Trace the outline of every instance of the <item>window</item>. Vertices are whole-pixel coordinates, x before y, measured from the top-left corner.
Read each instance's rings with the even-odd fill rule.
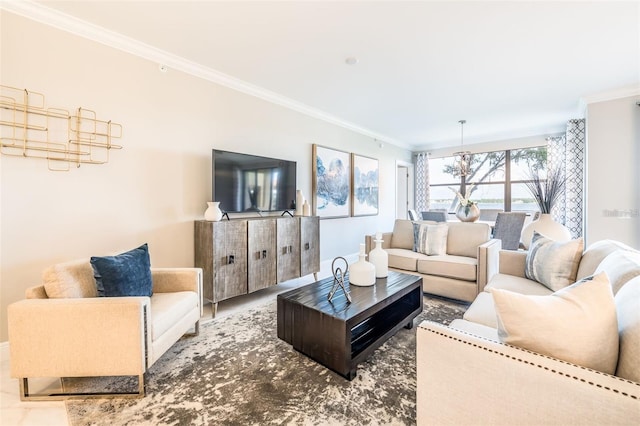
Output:
[[[501,209],[507,211],[538,211],[538,207],[526,186],[524,182],[529,179],[530,170],[535,169],[543,174],[546,167],[547,152],[545,146],[513,150],[499,151],[471,154],[471,174],[465,177],[454,177],[453,172],[453,157],[434,158],[429,160],[431,199],[430,205],[432,209],[446,209],[451,212],[455,211],[457,200],[455,194],[449,187],[466,194],[467,187],[473,185],[471,199],[477,202],[480,209]]]

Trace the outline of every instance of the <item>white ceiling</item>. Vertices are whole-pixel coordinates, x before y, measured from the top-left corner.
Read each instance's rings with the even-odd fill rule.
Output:
[[[96,37],[104,28],[140,42],[139,51],[153,46],[154,58],[165,58],[170,70],[184,64],[231,86],[344,125],[371,136],[417,150],[460,144],[460,119],[465,119],[465,145],[484,141],[562,132],[566,120],[580,116],[579,101],[583,97],[620,88],[640,88],[640,1],[561,2],[413,1],[253,1],[40,1],[29,5],[41,13],[49,7],[102,28],[90,27],[94,39],[114,40],[114,33]],[[346,65],[346,57],[357,57],[357,65]]]

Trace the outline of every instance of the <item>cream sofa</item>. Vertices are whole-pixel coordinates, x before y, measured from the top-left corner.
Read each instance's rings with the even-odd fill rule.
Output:
[[[446,326],[426,321],[417,327],[417,421],[419,425],[442,424],[539,425],[549,424],[640,425],[640,253],[622,244],[612,241],[601,241],[590,246],[581,257],[577,273],[579,279],[604,271],[610,280],[613,291],[619,334],[619,350],[615,375],[607,374],[500,342],[494,300],[489,291],[493,288],[510,290],[523,294],[544,296],[553,292],[544,286],[524,277],[526,252],[500,251],[499,273],[491,277],[484,292],[480,293],[462,318]]]
[[[202,309],[201,297],[202,271],[197,268],[151,268],[153,295],[149,297],[97,297],[96,285],[89,259],[53,265],[44,272],[44,285],[28,288],[25,299],[8,306],[8,318],[11,376],[19,379],[21,399],[26,400],[61,399],[73,396],[68,394],[35,395],[29,392],[28,378],[48,377],[138,376],[138,392],[115,393],[120,396],[144,396],[144,373],[182,336],[192,329],[197,335]],[[102,396],[106,394],[83,394],[82,397]]]
[[[397,219],[392,232],[382,234],[383,243],[382,247],[388,253],[389,267],[403,272],[417,274],[423,278],[423,292],[470,302],[483,290],[489,276],[497,273],[498,263],[498,256],[501,246],[500,240],[490,240],[490,226],[482,223],[447,222],[448,229],[445,255],[435,255],[429,256],[413,251],[414,239],[413,221]],[[375,247],[373,235],[366,235],[365,242],[367,253]],[[436,222],[416,221],[415,223],[437,224]]]

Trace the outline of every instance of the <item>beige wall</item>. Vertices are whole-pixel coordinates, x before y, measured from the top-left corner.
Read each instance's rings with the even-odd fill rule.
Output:
[[[623,98],[589,104],[587,108],[587,186],[586,209],[587,215],[586,230],[586,240],[588,244],[603,239],[615,239],[640,249],[640,217],[622,218],[611,216],[607,211],[638,211],[640,207],[640,107],[635,104],[640,101],[640,96],[631,96]]]
[[[68,172],[50,172],[45,161],[5,156],[0,157],[1,198],[0,255],[1,324],[0,341],[6,341],[6,306],[22,298],[26,287],[40,283],[41,270],[52,263],[120,251],[148,242],[153,266],[193,266],[193,221],[202,217],[211,193],[211,149],[216,148],[295,160],[298,164],[298,187],[311,199],[311,156],[313,143],[380,158],[380,212],[379,216],[325,220],[321,221],[321,260],[357,252],[365,233],[391,229],[395,215],[395,160],[411,161],[410,152],[387,144],[382,148],[370,138],[221,86],[175,71],[160,73],[157,64],[6,12],[1,12],[1,84],[45,93],[47,105],[72,109],[82,107],[95,110],[100,118],[123,124],[122,150],[113,152],[107,165],[86,165]]]

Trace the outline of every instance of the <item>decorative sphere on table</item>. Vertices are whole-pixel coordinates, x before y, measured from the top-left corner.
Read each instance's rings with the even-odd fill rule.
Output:
[[[365,244],[361,243],[360,245],[359,260],[349,267],[349,284],[356,286],[371,286],[375,284],[376,280],[376,267],[371,263],[366,261]]]

